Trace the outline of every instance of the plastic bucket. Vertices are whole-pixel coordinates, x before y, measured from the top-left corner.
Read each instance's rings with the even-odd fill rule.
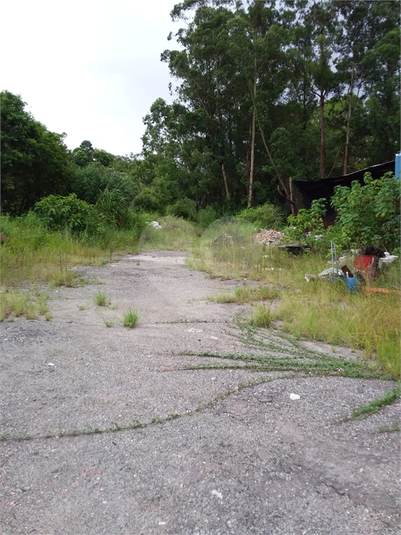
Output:
[[[351,292],[349,293],[355,293],[357,289],[358,282],[356,277],[349,277],[347,276],[345,280],[347,289]]]
[[[376,273],[378,258],[377,256],[361,256],[354,259],[354,266],[356,270],[363,272],[369,279],[373,279],[375,277]]]

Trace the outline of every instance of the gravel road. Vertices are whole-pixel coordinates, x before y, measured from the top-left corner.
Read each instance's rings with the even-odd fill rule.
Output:
[[[235,288],[239,282],[213,280],[184,266],[185,253],[150,251],[98,267],[84,267],[79,272],[90,283],[78,288],[60,288],[52,291],[48,305],[53,315],[52,321],[19,319],[0,323],[0,535],[36,534],[41,535],[150,535],[244,535],[253,534],[286,535],[391,535],[400,533],[400,433],[393,428],[401,423],[399,402],[365,419],[343,421],[354,409],[380,396],[396,386],[394,382],[278,372],[257,372],[242,368],[198,369],[201,364],[240,364],[244,361],[218,359],[201,353],[266,355],[266,346],[250,345],[237,319],[250,314],[250,305],[218,304],[207,297]],[[267,331],[260,336],[285,358],[290,350],[289,342],[276,331]],[[133,330],[122,326],[122,316],[132,308],[139,313],[139,323]],[[107,307],[96,306],[93,296],[101,291],[111,300]],[[337,347],[337,357],[349,355]]]

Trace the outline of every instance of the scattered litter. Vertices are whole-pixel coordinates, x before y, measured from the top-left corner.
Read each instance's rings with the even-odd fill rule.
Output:
[[[337,268],[332,267],[327,269],[326,269],[319,273],[318,276],[321,277],[331,276],[332,275],[343,276],[343,274],[342,270]]]
[[[149,223],[149,225],[156,229],[162,229],[162,227],[157,221],[153,221]]]
[[[277,245],[283,240],[284,234],[280,232],[274,230],[270,230],[262,229],[259,233],[254,235],[254,242],[258,244],[267,245]]]
[[[218,340],[218,337],[214,336],[209,337],[213,340]]]
[[[188,331],[186,332],[197,333],[203,332],[203,329],[190,328],[186,330]]]
[[[391,253],[385,252],[384,255],[384,257],[379,258],[379,267],[380,269],[383,265],[384,264],[390,264],[395,261],[398,257],[399,256],[393,255],[389,254]]]
[[[298,400],[300,399],[300,395],[293,393],[290,394],[290,399],[293,400]]]
[[[158,521],[158,525],[166,525],[167,522],[160,521],[159,523]]]
[[[222,492],[221,494],[220,492],[216,490],[212,490],[212,495],[213,495],[220,499],[221,500],[223,500]]]
[[[341,367],[337,369],[337,371],[342,372],[344,371],[343,368],[341,368]]]

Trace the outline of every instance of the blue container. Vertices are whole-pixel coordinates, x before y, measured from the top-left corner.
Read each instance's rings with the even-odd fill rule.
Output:
[[[356,277],[349,277],[347,276],[345,280],[347,289],[351,292],[349,293],[355,293],[357,289],[358,282]]]
[[[400,152],[396,154],[395,159],[395,178],[400,179],[401,179],[401,152]]]

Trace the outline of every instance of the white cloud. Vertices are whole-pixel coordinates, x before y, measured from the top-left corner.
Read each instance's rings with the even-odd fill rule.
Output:
[[[160,62],[161,51],[175,45],[167,40],[167,35],[178,27],[171,20],[169,14],[177,0],[153,0],[146,2],[138,0],[71,0],[67,2],[55,2],[51,0],[15,0],[2,7],[2,31],[0,37],[0,45],[3,50],[0,77],[0,88],[19,94],[28,105],[27,109],[52,132],[67,132],[66,142],[70,149],[77,146],[86,138],[95,146],[115,154],[138,153],[141,149],[140,137],[145,133],[142,120],[155,100],[160,97],[170,100],[168,89],[170,79],[167,65]]]

